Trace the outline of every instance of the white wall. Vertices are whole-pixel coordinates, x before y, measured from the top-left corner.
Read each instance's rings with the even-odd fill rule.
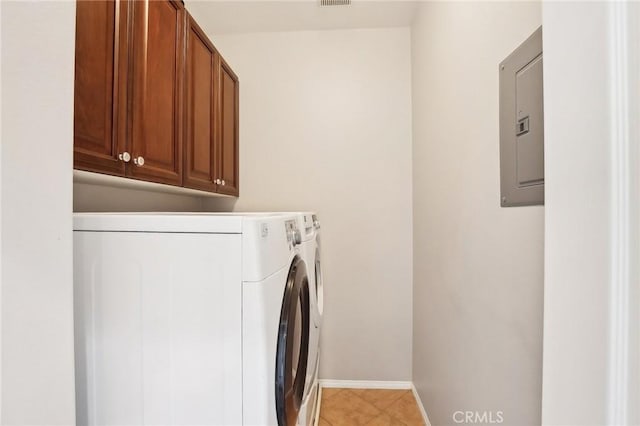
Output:
[[[493,411],[494,420],[502,410],[505,425],[540,425],[542,358],[543,269],[543,207],[500,208],[499,128],[498,111],[498,64],[541,24],[541,3],[503,2],[434,2],[421,4],[412,29],[413,91],[414,285],[413,379],[433,425],[454,424],[453,414],[457,411]]]
[[[562,19],[563,12],[573,14],[574,8],[544,5],[545,102],[546,166],[548,220],[546,224],[545,325],[544,424],[595,425],[606,424],[606,409],[602,402],[607,398],[607,344],[592,347],[590,342],[608,340],[608,307],[598,302],[608,299],[609,209],[609,191],[608,161],[598,161],[609,157],[610,147],[606,142],[609,134],[606,54],[609,42],[606,36],[607,13],[604,2],[581,6],[580,18],[568,27],[570,20]],[[592,71],[569,76],[565,69],[573,69],[575,63],[588,64]],[[582,127],[568,126],[564,119],[576,120],[574,108],[580,111]],[[584,19],[588,19],[594,37],[584,42]],[[588,214],[579,206],[589,206]],[[578,191],[584,185],[588,190]],[[565,167],[569,160],[572,167]],[[570,297],[571,307],[566,306]],[[591,348],[584,353],[585,346]]]
[[[566,3],[547,2],[543,6],[544,40],[546,197],[545,256],[544,363],[542,422],[546,425],[640,425],[640,271],[640,182],[640,5],[622,2]]]
[[[5,425],[49,425],[74,423],[73,325],[72,280],[72,171],[75,4],[71,2],[2,2],[1,40],[2,60],[2,164],[1,168],[2,226],[2,279],[1,283],[2,345],[2,416],[0,422]]]
[[[1,360],[2,348],[2,262],[3,258],[2,253],[2,148],[0,144],[0,425],[2,422],[2,364]],[[2,113],[1,115],[2,105],[0,101],[0,143],[3,138],[1,128],[2,130]],[[2,57],[1,52],[2,48],[0,42],[0,70],[2,70]],[[0,99],[2,99],[2,79],[0,75]],[[2,22],[2,8],[0,5],[0,22]],[[1,39],[1,33],[0,35],[0,41]]]
[[[275,210],[311,210],[318,211],[322,226],[325,291],[325,319],[322,337],[321,377],[329,379],[409,380],[411,376],[411,239],[411,163],[410,36],[408,28],[399,29],[351,30],[308,32],[267,33],[212,37],[213,41],[238,74],[240,81],[241,195],[235,206],[236,211]],[[224,209],[217,200],[205,200],[209,209]],[[209,34],[216,32],[195,16]]]

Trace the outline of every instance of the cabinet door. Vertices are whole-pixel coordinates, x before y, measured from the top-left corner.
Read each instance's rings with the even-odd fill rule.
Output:
[[[239,161],[239,85],[238,78],[225,61],[221,57],[220,66],[220,97],[221,119],[221,127],[219,147],[218,175],[222,182],[218,187],[218,192],[235,196],[239,195],[239,171],[238,167]]]
[[[213,192],[216,188],[215,163],[216,158],[215,143],[219,129],[219,118],[217,101],[218,93],[218,53],[204,33],[189,14],[187,20],[186,73],[185,77],[186,83],[185,105],[186,111],[186,132],[184,156],[184,186]]]
[[[129,166],[128,175],[137,178],[162,183],[178,185],[182,184],[182,86],[184,67],[184,8],[181,2],[166,0],[145,0],[134,2],[133,47],[133,67],[132,83],[133,87],[131,119],[131,154],[133,158]]]
[[[111,0],[107,1],[79,0],[77,4],[76,17],[75,98],[74,111],[74,168],[118,175],[125,175],[125,163],[118,160],[118,155],[125,151],[127,72],[128,67],[127,54],[127,28],[129,5],[126,1]]]

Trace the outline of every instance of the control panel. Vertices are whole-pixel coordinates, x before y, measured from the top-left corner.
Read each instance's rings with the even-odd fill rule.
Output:
[[[285,227],[287,240],[291,247],[295,246],[301,243],[301,234],[299,229],[295,220],[286,220],[285,223]]]

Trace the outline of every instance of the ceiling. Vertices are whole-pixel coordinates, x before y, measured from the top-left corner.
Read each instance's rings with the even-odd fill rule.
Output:
[[[220,34],[262,32],[342,29],[410,26],[417,6],[417,1],[393,0],[352,0],[352,4],[347,6],[328,6],[320,7],[318,0],[282,0],[278,1],[268,0],[237,0],[233,1],[215,0],[187,0],[187,8],[209,34]]]

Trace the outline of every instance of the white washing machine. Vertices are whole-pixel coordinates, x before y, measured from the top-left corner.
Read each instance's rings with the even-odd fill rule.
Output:
[[[306,384],[312,323],[311,296],[306,266],[299,247],[303,237],[296,217],[288,215],[174,214],[109,214],[74,214],[74,303],[77,422],[88,425],[156,424],[175,425],[268,425],[291,426],[300,422]]]
[[[290,250],[287,266],[270,275],[262,274],[255,276],[261,280],[250,280],[245,276],[243,286],[243,419],[245,425],[270,425],[291,426],[297,423],[303,401],[308,365],[309,332],[311,327],[311,318],[309,280],[307,269],[298,247],[301,240],[301,234],[295,216],[280,216],[285,217]],[[274,359],[276,368],[274,376],[273,372]],[[255,251],[265,251],[263,247]]]
[[[298,421],[299,426],[313,425],[317,423],[319,417],[320,403],[320,392],[318,378],[320,355],[320,335],[322,322],[323,304],[323,287],[319,237],[320,225],[317,214],[310,213],[297,213],[298,226],[301,231],[300,253],[309,270],[310,303],[312,323],[310,329],[308,367],[304,397]]]

